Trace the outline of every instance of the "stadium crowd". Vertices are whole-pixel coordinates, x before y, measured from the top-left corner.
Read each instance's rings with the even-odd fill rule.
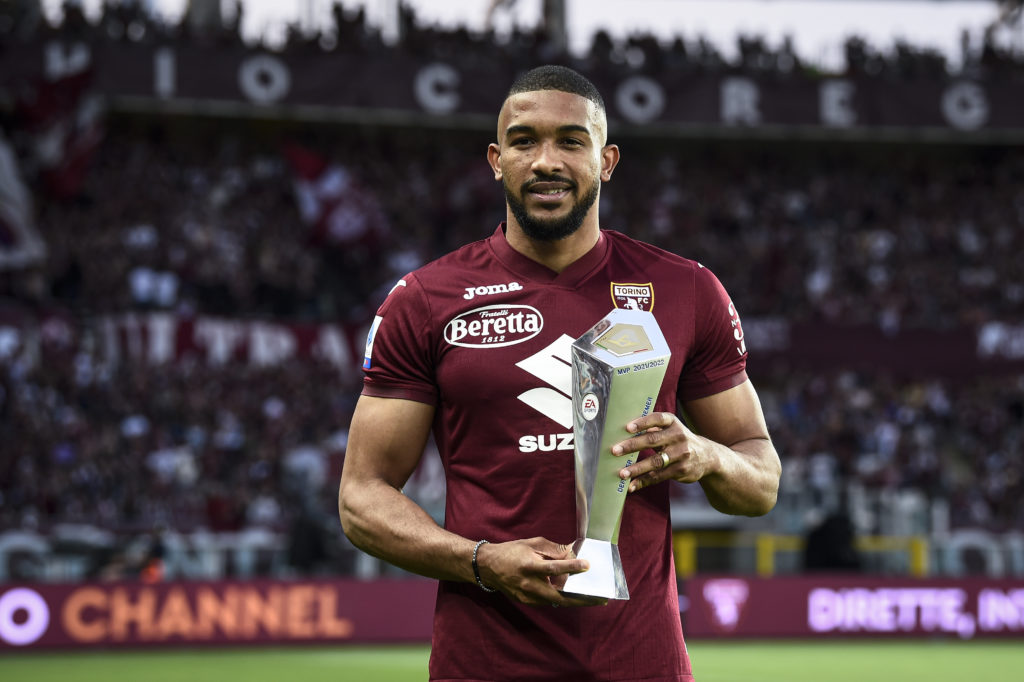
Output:
[[[484,133],[437,133],[425,140],[413,132],[352,128],[340,134],[302,132],[303,140],[347,179],[344,196],[318,199],[360,229],[339,234],[307,224],[299,213],[294,186],[300,179],[283,149],[291,143],[287,132],[257,144],[239,133],[222,140],[216,131],[123,133],[117,120],[93,160],[83,194],[76,201],[45,204],[40,221],[52,250],[40,278],[21,278],[23,296],[102,313],[132,308],[204,313],[363,321],[395,279],[424,261],[486,234],[503,218],[502,196],[482,158],[489,137]],[[1024,279],[1017,260],[1024,247],[1024,154],[1014,148],[957,150],[891,146],[852,146],[844,150],[808,145],[665,143],[624,139],[622,168],[603,191],[602,224],[704,262],[742,296],[742,309],[747,317],[783,316],[791,321],[876,325],[884,329],[942,329],[1015,318],[1024,304]],[[115,189],[135,186],[146,191],[126,192]]]
[[[80,198],[40,204],[38,223],[52,254],[37,272],[6,273],[8,304],[69,311],[82,326],[103,313],[153,310],[241,317],[366,320],[396,278],[430,257],[493,229],[501,215],[500,193],[470,139],[417,142],[382,135],[353,136],[325,147],[359,177],[360,190],[407,198],[387,205],[387,235],[372,246],[316,242],[299,215],[289,163],[270,150],[245,150],[243,140],[222,142],[218,155],[202,154],[209,142],[110,131],[98,151]],[[750,150],[728,154],[632,150],[627,142],[624,165],[607,189],[605,225],[660,243],[707,263],[726,282],[746,315],[931,327],[970,324],[989,318],[1019,321],[1022,286],[1014,262],[1021,249],[1024,197],[1020,157],[893,162],[890,155],[835,163]],[[159,523],[179,528],[237,529],[251,523],[286,529],[304,497],[294,471],[313,477],[321,517],[330,517],[349,413],[358,390],[358,379],[310,359],[294,359],[276,368],[210,367],[190,360],[162,367],[138,363],[107,366],[88,348],[62,354],[54,349],[35,367],[8,363],[1,379],[0,528],[90,519],[106,527],[136,531]],[[950,501],[954,525],[1006,529],[1024,524],[1018,500],[1024,489],[1021,377],[981,377],[967,385],[937,377],[902,378],[883,368],[870,374],[839,369],[819,375],[760,365],[752,360],[773,432],[787,463],[784,491],[817,490],[822,505],[848,482],[889,489],[912,487]]]
[[[55,21],[47,20],[37,0],[18,0],[0,5],[0,39],[21,40],[56,37],[91,41],[124,41],[148,43],[200,42],[227,45],[258,45],[286,51],[344,51],[382,57],[396,50],[429,60],[471,56],[474,61],[527,66],[542,62],[569,60],[577,67],[592,73],[606,70],[611,72],[712,71],[734,70],[797,76],[818,74],[820,67],[797,54],[789,38],[774,46],[757,34],[739,36],[734,56],[727,56],[721,48],[702,36],[690,37],[679,35],[667,43],[640,31],[617,41],[606,31],[596,31],[585,54],[573,55],[540,23],[531,29],[515,24],[508,35],[493,30],[471,31],[464,26],[442,27],[424,22],[410,5],[400,5],[396,40],[386,41],[380,28],[369,21],[364,6],[347,7],[339,1],[332,2],[327,26],[303,27],[296,23],[287,25],[282,36],[242,37],[244,4],[236,0],[218,21],[194,21],[186,14],[175,22],[148,11],[146,2],[102,2],[95,16],[86,13],[80,0],[64,0]],[[843,45],[844,72],[849,75],[882,75],[903,78],[954,72],[1003,76],[1021,73],[1024,65],[1019,55],[996,39],[1000,23],[1020,22],[1021,4],[1018,0],[1004,0],[1005,14],[980,36],[961,35],[961,53],[954,61],[938,50],[900,40],[891,46],[878,47],[853,34]]]
[[[87,338],[102,315],[138,311],[364,324],[396,278],[439,254],[490,233],[505,214],[502,195],[483,159],[490,133],[470,130],[432,133],[371,127],[321,128],[112,115],[78,192],[69,199],[38,201],[36,224],[50,251],[39,267],[0,273],[0,307],[24,312],[59,311]],[[1024,304],[1024,154],[1015,148],[667,141],[625,137],[620,169],[602,192],[602,224],[703,262],[724,281],[745,317],[780,317],[792,321],[875,325],[884,330],[957,328],[994,320],[1019,324]],[[68,345],[53,337],[36,359],[0,354],[0,530],[52,527],[63,522],[87,522],[128,534],[163,528],[231,531],[255,526],[283,530],[311,523],[334,544],[342,542],[333,509],[348,420],[359,389],[359,377],[311,358],[294,358],[274,367],[210,366],[191,358],[162,365],[107,361],[96,343]],[[756,353],[750,362],[784,466],[783,495],[812,495],[810,504],[826,510],[850,484],[885,490],[913,489],[948,502],[953,526],[1006,530],[1024,525],[1024,377],[1006,374],[963,381],[941,376],[904,376],[893,368],[812,372],[796,366],[760,366]],[[72,2],[60,27],[39,24],[32,30],[83,31],[99,39],[132,39],[190,39],[180,27],[159,26],[127,4],[108,9],[98,24],[74,17]],[[706,45],[696,52],[681,41],[667,50],[637,37],[625,49],[598,35],[592,56],[620,66],[645,49],[641,66],[681,59],[731,69]],[[404,50],[458,50],[485,38],[421,27],[407,14]],[[310,154],[344,181],[342,195],[303,195]],[[338,11],[338,30],[358,33],[360,41],[339,39],[333,49],[387,49],[359,17]],[[745,47],[743,68],[799,62],[752,41]],[[442,494],[435,471],[416,483],[429,504]],[[523,60],[537,60],[539,38],[522,36]],[[327,49],[319,36],[312,47],[293,35],[287,49]],[[0,23],[7,32],[26,30],[21,18]],[[219,39],[238,40],[236,25]]]

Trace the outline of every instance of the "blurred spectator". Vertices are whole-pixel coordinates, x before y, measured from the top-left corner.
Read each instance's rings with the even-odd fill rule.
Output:
[[[827,516],[810,530],[806,537],[803,559],[803,568],[805,572],[834,572],[855,573],[861,570],[862,562],[854,545],[854,530],[852,521],[846,513],[836,512]]]
[[[403,133],[366,135],[363,129],[343,129],[318,143],[346,175],[342,198],[321,199],[334,218],[303,217],[292,171],[276,145],[255,146],[246,138],[222,139],[214,130],[192,142],[164,140],[158,128],[150,137],[110,134],[98,150],[81,199],[68,203],[44,202],[37,222],[50,250],[41,285],[48,303],[84,308],[96,313],[135,309],[318,320],[368,321],[379,298],[401,275],[462,239],[482,238],[502,217],[499,197],[473,134],[437,133],[424,140]],[[1012,148],[952,152],[927,148],[839,150],[807,146],[795,160],[785,147],[754,143],[732,150],[693,143],[651,147],[643,140],[619,140],[627,150],[622,170],[606,188],[602,224],[657,243],[707,264],[732,288],[746,292],[743,315],[876,326],[887,331],[914,328],[942,329],[1017,318],[1024,296],[1016,255],[1024,251],[1024,154]],[[28,278],[0,281],[0,293],[38,302],[39,286],[27,288]],[[383,203],[382,188],[409,201]],[[107,192],[134,183],[147,192]]]

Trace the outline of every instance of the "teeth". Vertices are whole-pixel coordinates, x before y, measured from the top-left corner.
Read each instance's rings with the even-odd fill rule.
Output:
[[[550,195],[561,193],[564,190],[558,189],[551,189],[547,190],[544,190],[540,192],[541,194]]]

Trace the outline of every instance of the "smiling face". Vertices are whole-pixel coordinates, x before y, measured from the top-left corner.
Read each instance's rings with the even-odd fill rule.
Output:
[[[529,239],[546,242],[561,240],[575,233],[589,220],[597,229],[597,202],[601,182],[609,180],[618,158],[617,146],[605,145],[606,123],[604,113],[595,103],[584,97],[556,90],[539,90],[512,95],[505,102],[498,119],[498,142],[489,145],[488,158],[497,179],[502,181],[509,211],[509,226],[520,228]]]

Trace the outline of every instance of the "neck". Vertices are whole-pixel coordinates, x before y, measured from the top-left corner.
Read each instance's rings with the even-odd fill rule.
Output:
[[[509,244],[514,250],[556,272],[560,273],[592,249],[600,237],[600,231],[597,222],[588,220],[574,233],[568,237],[555,241],[543,241],[530,238],[522,230],[513,216],[509,215],[506,224],[506,238]]]

